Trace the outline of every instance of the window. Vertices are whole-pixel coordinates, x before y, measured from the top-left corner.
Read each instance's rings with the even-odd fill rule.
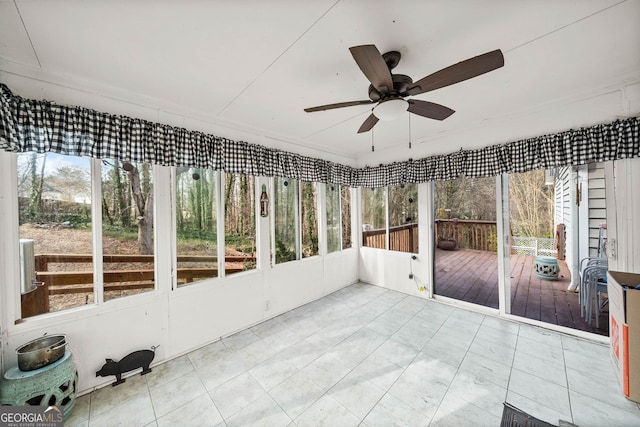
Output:
[[[326,189],[327,233],[327,253],[329,253],[341,250],[341,220],[340,199],[341,195],[339,186],[332,184],[327,184]]]
[[[362,208],[363,246],[386,249],[387,232],[386,227],[386,187],[367,189],[363,188],[361,192],[362,196]]]
[[[274,178],[274,196],[275,250],[275,264],[282,263],[298,259],[299,235],[298,228],[299,224],[298,217],[298,202],[297,181],[283,178]]]
[[[218,172],[208,169],[179,167],[175,170],[176,236],[177,276],[177,286],[182,286],[210,278],[218,277],[217,240],[217,214]]]
[[[225,175],[224,207],[225,229],[225,274],[227,275],[256,268],[256,226],[255,209],[256,205],[255,192],[255,177],[243,174],[229,174]]]
[[[327,222],[327,251],[329,253],[352,247],[351,234],[351,214],[350,191],[349,187],[344,187],[333,184],[327,184],[326,190]]]
[[[153,179],[152,166],[147,163],[122,162],[115,160],[102,160],[102,236],[104,297],[105,301],[125,296],[153,290],[155,286],[154,223],[153,192]]]
[[[351,221],[351,191],[349,187],[340,187],[340,192],[341,196],[340,201],[340,205],[342,233],[342,249],[352,248]]]
[[[303,258],[318,255],[318,233],[317,210],[317,199],[316,184],[311,182],[300,182],[300,204],[301,212],[302,252],[301,254]]]
[[[125,162],[114,160],[93,161],[89,158],[54,154],[23,153],[16,155],[18,176],[18,215],[19,219],[22,317],[63,310],[95,302],[94,258],[102,261],[104,301],[152,290],[155,286],[153,174],[151,164]],[[102,246],[94,253],[94,227],[102,232]],[[101,180],[100,195],[92,194],[92,180]],[[101,219],[91,217],[97,206],[101,208]]]
[[[407,184],[398,186],[389,187],[389,249],[396,251],[418,253],[418,221],[417,184]]]
[[[40,314],[73,308],[94,302],[93,257],[93,242],[91,204],[92,200],[90,160],[86,158],[53,154],[24,153],[17,155],[19,236],[22,306],[21,318],[25,318]]]

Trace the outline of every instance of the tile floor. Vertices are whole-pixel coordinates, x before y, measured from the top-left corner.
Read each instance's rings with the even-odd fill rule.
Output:
[[[135,375],[116,388],[106,387],[79,398],[75,410],[65,426],[266,426],[363,426],[499,426],[504,400],[556,426],[560,419],[582,426],[640,426],[640,406],[624,398],[615,381],[607,346],[526,325],[507,321],[365,284],[357,284],[156,367],[146,376]]]

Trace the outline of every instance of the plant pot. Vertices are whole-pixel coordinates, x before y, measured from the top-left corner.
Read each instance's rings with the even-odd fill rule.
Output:
[[[444,250],[455,250],[457,245],[457,244],[456,240],[452,239],[439,239],[438,242],[437,247]]]

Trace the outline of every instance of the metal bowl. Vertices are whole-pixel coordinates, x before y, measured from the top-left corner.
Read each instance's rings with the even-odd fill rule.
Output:
[[[66,335],[54,335],[48,336],[44,336],[33,340],[23,345],[16,350],[18,359],[18,366],[20,370],[25,371],[35,370],[53,363],[62,358],[65,352],[66,344]]]

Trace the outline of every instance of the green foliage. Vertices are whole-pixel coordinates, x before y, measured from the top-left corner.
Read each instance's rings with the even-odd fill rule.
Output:
[[[20,197],[19,202],[19,220],[20,224],[31,223],[45,224],[46,223],[57,224],[67,222],[71,223],[75,227],[90,226],[91,222],[91,213],[89,207],[81,203],[67,202],[52,200],[44,200],[41,204],[41,210],[35,210],[31,209],[29,200]]]
[[[257,265],[256,261],[244,261],[243,264],[243,270],[251,270],[256,268],[257,266]]]
[[[231,248],[235,249],[243,253],[250,254],[255,253],[256,249],[255,244],[255,237],[252,235],[226,234],[225,237],[225,246]]]
[[[492,228],[487,238],[489,251],[496,252],[497,252],[498,243],[497,230],[493,228]]]
[[[113,237],[119,240],[130,240],[134,241],[138,239],[138,228],[135,226],[125,227],[117,225],[112,226],[103,223],[103,235],[106,236]]]
[[[217,232],[210,230],[202,230],[197,228],[191,227],[185,227],[177,233],[180,240],[201,240],[206,241],[217,242]]]
[[[292,261],[296,259],[296,252],[290,248],[286,246],[286,244],[280,239],[276,238],[275,244],[276,254],[276,263],[281,263],[289,261]]]

